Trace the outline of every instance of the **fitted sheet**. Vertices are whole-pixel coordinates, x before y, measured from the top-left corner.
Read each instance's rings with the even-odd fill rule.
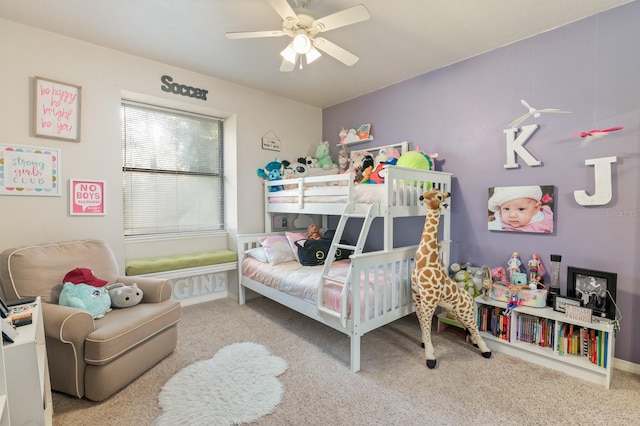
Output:
[[[274,266],[259,261],[250,257],[245,257],[241,264],[243,275],[251,279],[315,305],[317,300],[317,290],[324,266],[303,266],[297,261],[284,262]],[[383,294],[390,294],[388,286],[399,286],[398,282],[390,284],[387,275],[389,271],[377,270],[367,272],[367,281],[362,278],[360,292],[362,311],[359,320],[363,321],[367,318],[372,318],[381,313],[383,309],[390,309],[393,304],[398,305],[398,301],[393,301],[391,297],[383,298]],[[340,313],[342,284],[337,282],[329,282],[324,286],[323,299],[323,306]],[[333,262],[329,275],[341,279],[346,279],[349,270],[350,260],[342,260]],[[365,298],[369,298],[368,307],[368,314],[365,318]],[[348,315],[351,318],[351,304],[349,300]],[[377,292],[379,302],[377,307],[374,301]],[[406,284],[409,277],[403,277]],[[397,287],[393,291],[398,292]],[[385,303],[379,303],[382,299]]]

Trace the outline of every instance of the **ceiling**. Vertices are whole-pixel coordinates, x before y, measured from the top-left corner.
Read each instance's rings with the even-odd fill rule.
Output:
[[[322,33],[323,37],[358,56],[361,60],[349,67],[325,54],[315,62],[287,73],[278,71],[282,60],[279,53],[290,41],[289,36],[233,40],[225,38],[225,32],[273,30],[281,29],[282,20],[266,0],[114,0],[102,1],[80,0],[0,0],[0,17],[117,50],[208,75],[319,107],[327,107],[497,48],[626,3],[633,0],[399,0],[311,0],[310,7],[319,18],[358,4],[365,4],[371,16],[370,20]],[[295,0],[288,0],[295,7]]]

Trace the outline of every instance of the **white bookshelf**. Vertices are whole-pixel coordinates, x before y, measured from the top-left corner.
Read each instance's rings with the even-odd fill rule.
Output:
[[[46,349],[40,298],[37,299],[32,310],[32,324],[22,326],[17,329],[18,334],[13,343],[4,342],[3,346],[5,375],[8,405],[11,425],[22,425],[26,424],[41,425],[51,425],[53,412],[52,398]]]
[[[593,322],[589,323],[571,319],[549,307],[537,308],[520,306],[512,310],[508,336],[508,340],[494,335],[489,332],[480,332],[490,349],[508,354],[530,362],[586,380],[609,388],[613,367],[615,340],[614,324],[607,322]],[[572,325],[577,330],[585,328],[596,332],[608,333],[606,343],[601,345],[603,356],[602,366],[591,362],[589,358],[581,354],[569,354],[559,348],[558,344],[562,330],[566,329],[565,325]],[[553,343],[552,347],[544,347],[534,343],[518,340],[518,318],[533,318],[549,319],[552,323]],[[507,303],[491,299],[486,300],[481,296],[474,299],[476,319],[478,320],[478,314],[480,306],[487,306],[495,308],[506,309]]]

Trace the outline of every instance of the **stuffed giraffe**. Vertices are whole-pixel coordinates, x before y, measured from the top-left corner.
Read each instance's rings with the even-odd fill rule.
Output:
[[[451,195],[437,190],[431,190],[424,193],[419,199],[426,205],[427,211],[421,241],[415,256],[415,264],[412,274],[412,295],[418,319],[420,323],[426,356],[426,364],[429,369],[435,368],[436,362],[433,346],[431,342],[431,327],[433,315],[437,306],[442,307],[448,311],[453,312],[457,319],[469,331],[472,343],[480,349],[483,357],[487,358],[491,357],[491,352],[481,337],[474,319],[473,297],[466,291],[458,286],[448,275],[443,266],[439,253],[438,230],[441,208],[446,206],[443,202]]]

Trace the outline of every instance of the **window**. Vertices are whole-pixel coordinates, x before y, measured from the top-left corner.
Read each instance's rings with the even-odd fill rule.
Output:
[[[223,155],[223,120],[217,118],[126,101],[121,105],[123,168],[124,236],[169,234],[183,234],[224,230]]]

